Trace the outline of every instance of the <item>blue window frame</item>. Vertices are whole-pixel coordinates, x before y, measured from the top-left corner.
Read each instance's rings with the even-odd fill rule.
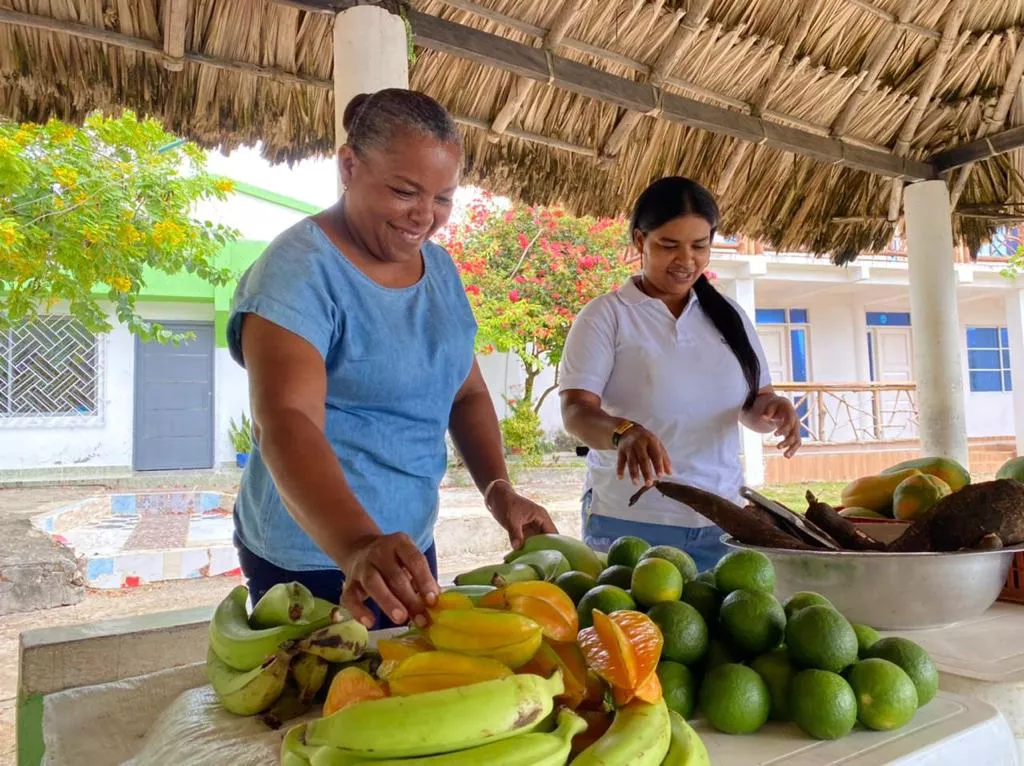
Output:
[[[792,382],[807,382],[809,378],[809,364],[808,333],[809,316],[807,309],[783,309],[770,308],[755,310],[755,324],[780,326],[788,329],[790,352],[790,374]],[[797,405],[797,411],[802,422],[806,422],[808,411],[808,404],[806,400]],[[803,437],[809,437],[810,431],[805,426],[801,428]],[[794,402],[799,401],[801,395],[795,395]]]
[[[866,322],[869,327],[911,327],[911,318],[909,313],[903,312],[867,312],[866,317]]]
[[[1007,392],[1012,390],[1012,382],[1010,366],[1010,354],[1007,327],[969,327],[966,331],[969,388],[971,392]]]

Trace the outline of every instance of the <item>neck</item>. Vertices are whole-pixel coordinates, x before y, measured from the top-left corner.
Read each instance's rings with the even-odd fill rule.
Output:
[[[646,279],[641,275],[638,286],[648,296],[662,301],[673,315],[678,318],[682,313],[690,299],[692,289],[681,296],[662,292],[656,288]]]

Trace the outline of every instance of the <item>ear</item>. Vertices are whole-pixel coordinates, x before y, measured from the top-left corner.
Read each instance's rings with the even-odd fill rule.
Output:
[[[633,245],[640,254],[643,255],[644,249],[645,236],[639,229],[633,230]]]
[[[339,170],[342,182],[346,188],[349,186],[355,171],[357,160],[356,156],[352,149],[346,144],[338,148],[338,160]]]

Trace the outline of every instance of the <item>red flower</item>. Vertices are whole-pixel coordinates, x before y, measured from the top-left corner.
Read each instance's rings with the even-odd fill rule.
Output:
[[[520,249],[526,250],[529,244],[529,240],[524,233],[520,233],[517,239]]]
[[[476,295],[480,295],[481,292],[479,286],[471,284],[471,285],[466,286],[465,290],[467,294]]]
[[[518,290],[513,290],[508,293],[508,297],[509,301],[514,303],[520,301],[520,294]]]

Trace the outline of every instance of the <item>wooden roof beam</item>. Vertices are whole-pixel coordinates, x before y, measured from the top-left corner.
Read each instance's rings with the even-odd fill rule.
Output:
[[[410,9],[408,16],[413,32],[414,43],[424,48],[456,56],[538,81],[547,82],[567,90],[626,110],[647,113],[659,110],[663,118],[690,127],[710,131],[812,158],[822,162],[850,167],[888,177],[900,177],[909,180],[931,180],[937,176],[930,164],[907,158],[899,158],[889,152],[867,149],[833,138],[824,137],[663,91],[650,85],[623,78],[562,57],[547,55],[539,49]]]
[[[530,92],[535,81],[522,77],[517,77],[513,83],[509,96],[491,124],[489,139],[493,142],[498,140],[515,118]],[[543,41],[542,49],[551,53],[558,48],[581,9],[583,4],[580,0],[567,0],[561,7]]]
[[[869,0],[843,0],[847,3],[883,20],[888,24],[903,31],[930,39],[941,40],[941,34],[937,31],[921,25],[912,23],[898,15],[885,10],[876,6]]]
[[[675,67],[683,53],[697,36],[707,16],[712,0],[696,0],[686,12],[671,39],[659,55],[647,80],[656,87],[661,87],[667,77]],[[605,163],[612,162],[619,154],[629,135],[645,114],[634,111],[628,111],[622,115],[601,149],[601,161]]]
[[[190,10],[189,5],[189,0],[165,0],[162,5],[163,17],[162,31],[164,59],[163,66],[170,71],[180,71],[184,68],[185,40],[186,28]]]
[[[857,87],[847,100],[838,116],[831,126],[832,136],[841,136],[846,133],[850,122],[863,100],[875,88],[882,71],[904,32],[901,26],[896,25],[891,27],[886,36],[880,40],[870,56],[868,68],[864,73]],[[899,6],[898,17],[901,22],[907,22],[917,7],[918,0],[902,0]]]
[[[1004,127],[1011,106],[1024,80],[1024,37],[1018,35],[1017,48],[1006,80],[1003,85],[999,98],[991,114],[982,124],[976,134],[976,139],[984,139]],[[960,197],[965,189],[967,181],[974,165],[973,161],[964,164],[951,190],[950,197],[951,207],[955,210]]]
[[[1024,126],[1016,126],[998,133],[992,134],[968,143],[949,148],[932,156],[931,161],[939,173],[943,173],[981,161],[992,158],[1024,146]]]
[[[924,115],[953,54],[970,0],[954,0],[949,10],[940,43],[928,65],[926,76],[922,81],[913,106],[902,124],[895,148],[895,153],[899,156],[907,156]],[[899,218],[903,189],[903,180],[894,179],[891,186],[887,220],[894,224]]]
[[[765,109],[794,61],[796,54],[808,33],[812,22],[822,7],[824,0],[808,0],[801,8],[798,22],[789,35],[782,53],[773,68],[766,82],[762,84],[750,106],[751,114],[756,117],[761,117]],[[750,147],[747,142],[736,142],[716,185],[716,191],[720,195],[726,191]]]

